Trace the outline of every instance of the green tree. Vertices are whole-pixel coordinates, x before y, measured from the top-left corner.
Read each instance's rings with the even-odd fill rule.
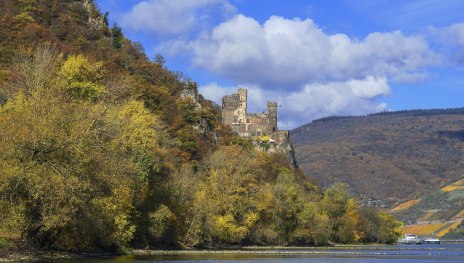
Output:
[[[357,226],[358,222],[358,210],[359,206],[354,198],[350,197],[348,190],[348,185],[340,183],[329,187],[325,192],[322,202],[323,208],[329,217],[332,230],[331,237],[332,241],[340,243],[351,243],[360,241],[362,238],[361,234],[358,230]]]
[[[295,244],[304,245],[310,244],[311,245],[325,245],[329,244],[331,232],[331,228],[330,219],[326,213],[321,210],[319,201],[306,201],[303,206],[302,210],[297,214],[298,220],[298,225],[292,233],[290,237],[290,242]]]
[[[113,48],[117,49],[121,49],[124,38],[124,36],[121,27],[116,23],[115,22],[113,26],[111,29],[112,40],[112,44]]]
[[[154,62],[158,65],[162,67],[163,67],[166,62],[166,59],[160,54],[156,54],[154,58]]]

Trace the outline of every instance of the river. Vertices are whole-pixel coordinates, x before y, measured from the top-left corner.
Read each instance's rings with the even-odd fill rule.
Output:
[[[406,245],[384,246],[367,246],[345,247],[321,248],[270,249],[264,250],[256,249],[235,251],[179,252],[171,254],[165,254],[137,256],[122,256],[110,258],[91,258],[67,260],[58,260],[64,263],[137,263],[160,262],[215,262],[219,261],[223,263],[230,262],[266,262],[266,263],[279,262],[388,262],[464,262],[464,244],[443,244],[439,245]],[[57,262],[55,261],[40,261],[44,263]]]

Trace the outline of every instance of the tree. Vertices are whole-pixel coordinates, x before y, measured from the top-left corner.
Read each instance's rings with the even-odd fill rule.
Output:
[[[30,96],[34,92],[40,93],[52,88],[56,73],[59,69],[62,63],[62,55],[55,50],[45,45],[41,45],[36,50],[34,54],[31,58],[27,57],[17,58],[12,70],[12,81],[6,85],[4,90],[7,96],[11,98],[20,91],[26,96]]]
[[[154,58],[154,62],[158,65],[162,67],[163,67],[166,61],[166,59],[160,54],[156,54]]]
[[[112,44],[113,48],[117,49],[121,49],[124,38],[121,27],[116,23],[115,22],[113,26],[111,29],[112,40]]]
[[[346,184],[340,183],[329,187],[325,192],[322,203],[324,209],[330,219],[331,228],[332,228],[331,238],[334,242],[345,243],[351,243],[360,241],[362,238],[357,228],[358,220],[358,207],[357,201],[348,194],[348,189]]]
[[[1,214],[8,231],[1,226],[0,238],[26,243],[28,247],[38,249],[54,247],[65,249],[92,249],[117,247],[127,245],[135,235],[137,208],[146,200],[150,192],[150,179],[163,170],[165,150],[168,143],[157,117],[144,108],[143,102],[131,101],[117,105],[107,105],[86,100],[67,100],[68,89],[73,86],[68,83],[98,79],[98,66],[90,65],[90,69],[81,65],[86,58],[75,57],[68,61],[78,60],[80,66],[74,67],[75,63],[56,74],[51,86],[36,85],[28,90],[28,96],[21,88],[0,110],[0,146],[3,150],[0,159],[0,207],[9,213]],[[42,63],[39,58],[34,58],[37,63]],[[28,68],[33,71],[36,66]],[[83,87],[94,87],[89,85]]]
[[[261,168],[262,163],[258,153],[252,150],[248,151],[237,146],[227,146],[220,148],[205,159],[202,165],[205,169],[201,171],[200,179],[194,201],[194,215],[195,219],[192,223],[195,227],[187,234],[194,235],[186,239],[195,240],[199,244],[205,245],[220,244],[240,244],[253,228],[260,218],[260,214],[268,208],[272,197],[269,185],[263,181],[264,175]]]
[[[95,100],[106,92],[106,88],[101,81],[104,75],[103,64],[102,62],[93,62],[82,55],[73,56],[73,55],[66,60],[58,74],[59,75],[59,79],[67,92],[74,98],[86,100]]]
[[[298,220],[298,224],[296,228],[292,233],[289,242],[300,245],[316,245],[320,246],[329,244],[331,236],[331,228],[330,219],[327,214],[322,211],[319,204],[316,200],[314,201],[309,201],[305,202],[301,210],[297,215]]]
[[[109,27],[109,13],[108,11],[104,13],[103,16],[103,21],[106,27]]]
[[[378,216],[380,221],[379,228],[379,237],[378,242],[382,243],[391,244],[396,243],[398,239],[402,236],[403,232],[403,223],[397,220],[392,216],[386,212],[381,210],[378,214]]]
[[[371,207],[368,207],[360,209],[360,228],[364,235],[364,242],[373,243],[373,242],[391,244],[395,243],[402,235],[403,224],[399,221],[395,219],[385,211],[379,211],[378,209]]]

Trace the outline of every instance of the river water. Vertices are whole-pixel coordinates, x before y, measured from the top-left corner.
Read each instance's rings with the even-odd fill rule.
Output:
[[[234,252],[202,253],[167,255],[135,256],[123,256],[111,258],[91,259],[60,260],[60,262],[69,263],[138,263],[161,262],[220,262],[224,263],[229,262],[266,262],[266,263],[279,262],[386,262],[464,262],[464,244],[442,244],[440,245],[411,245],[377,246],[344,247],[324,248],[299,248],[275,250],[251,250]],[[49,263],[46,260],[41,263]]]

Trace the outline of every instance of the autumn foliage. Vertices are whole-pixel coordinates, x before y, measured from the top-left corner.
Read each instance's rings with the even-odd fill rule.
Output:
[[[399,236],[401,224],[385,213],[377,211],[363,212],[344,184],[335,185],[323,191],[311,183],[281,155],[268,155],[253,148],[249,142],[234,135],[228,128],[221,125],[219,107],[198,94],[196,84],[180,73],[172,72],[165,68],[160,57],[153,62],[146,58],[142,46],[125,39],[118,28],[110,29],[92,1],[8,1],[1,1],[2,23],[0,46],[0,138],[0,251],[20,249],[36,250],[53,249],[72,251],[118,250],[125,247],[161,248],[211,247],[254,244],[262,245],[273,244],[322,245],[334,243],[377,242],[392,243]]]

